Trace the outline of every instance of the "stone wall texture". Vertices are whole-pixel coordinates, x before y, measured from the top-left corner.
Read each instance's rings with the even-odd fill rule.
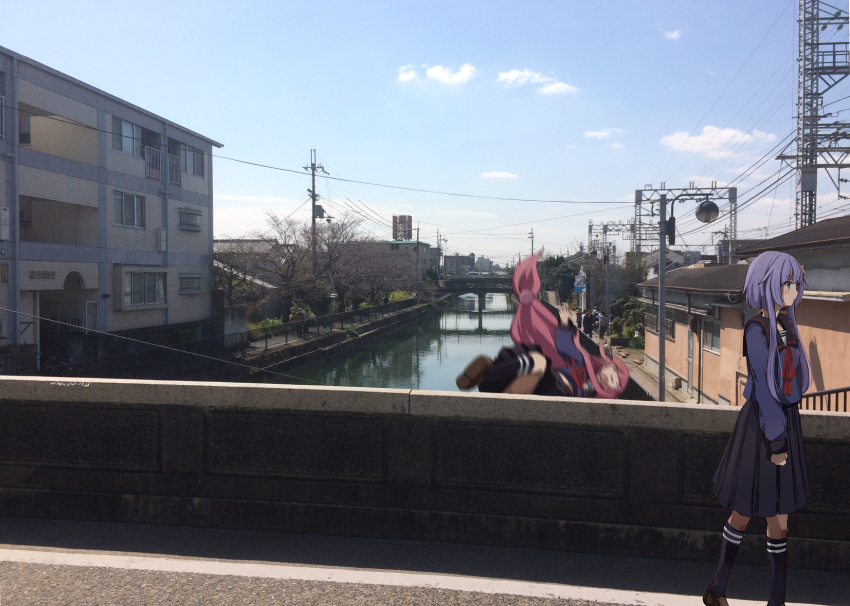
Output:
[[[726,513],[713,498],[711,478],[739,410],[732,407],[439,392],[248,384],[0,377],[0,515],[128,522],[477,543],[635,556],[715,560]],[[802,411],[812,493],[808,506],[791,516],[792,567],[850,570],[850,414]],[[763,564],[764,522],[753,520],[738,558],[751,563]]]

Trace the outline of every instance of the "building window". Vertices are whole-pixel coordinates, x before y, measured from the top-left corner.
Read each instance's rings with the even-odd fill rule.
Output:
[[[144,228],[144,219],[145,201],[144,197],[127,193],[115,191],[113,195],[114,209],[114,214],[113,223],[119,225],[130,227]]]
[[[720,353],[720,321],[709,319],[703,319],[702,326],[702,347],[717,353]]]
[[[658,306],[647,304],[645,307],[645,326],[646,330],[657,335],[658,315]],[[665,309],[664,336],[671,340],[675,340],[675,334],[676,314],[675,310]]]
[[[156,305],[166,302],[166,272],[125,272],[123,282],[123,300],[124,306]]]
[[[650,304],[645,304],[645,318],[644,325],[646,330],[652,333],[657,334],[657,322],[658,306]]]
[[[5,97],[0,96],[0,139],[5,140]]]
[[[201,275],[179,275],[179,294],[201,294]]]
[[[138,157],[142,158],[142,131],[141,127],[113,116],[112,121],[112,149]]]
[[[179,218],[179,222],[178,226],[180,230],[201,231],[201,215],[199,212],[191,210],[178,210]]]
[[[187,144],[169,139],[169,154],[179,158],[181,171],[201,177],[205,177],[204,160],[204,151]]]

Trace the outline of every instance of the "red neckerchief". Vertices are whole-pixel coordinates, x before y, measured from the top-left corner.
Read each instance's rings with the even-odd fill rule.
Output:
[[[791,335],[789,330],[785,326],[784,322],[780,320],[786,333],[786,344],[783,358],[782,377],[785,396],[792,394],[792,381],[795,376],[795,366],[792,351],[791,353],[789,345]]]

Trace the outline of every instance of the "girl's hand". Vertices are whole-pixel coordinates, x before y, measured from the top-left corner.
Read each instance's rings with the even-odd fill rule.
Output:
[[[771,454],[770,461],[774,464],[778,466],[782,466],[786,465],[787,461],[787,452],[783,453]]]
[[[567,326],[571,322],[575,325],[577,325],[577,316],[576,312],[572,310],[567,303],[564,303],[559,306],[559,321],[561,326]]]

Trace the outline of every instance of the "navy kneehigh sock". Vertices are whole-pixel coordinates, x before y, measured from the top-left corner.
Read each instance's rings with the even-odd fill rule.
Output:
[[[727,582],[729,577],[734,560],[744,533],[733,528],[727,523],[724,525],[719,564],[712,583],[710,589],[715,596],[725,596]]]
[[[787,539],[775,539],[767,538],[767,553],[771,571],[771,577],[770,594],[768,606],[783,606],[785,602],[785,587],[787,556]]]

